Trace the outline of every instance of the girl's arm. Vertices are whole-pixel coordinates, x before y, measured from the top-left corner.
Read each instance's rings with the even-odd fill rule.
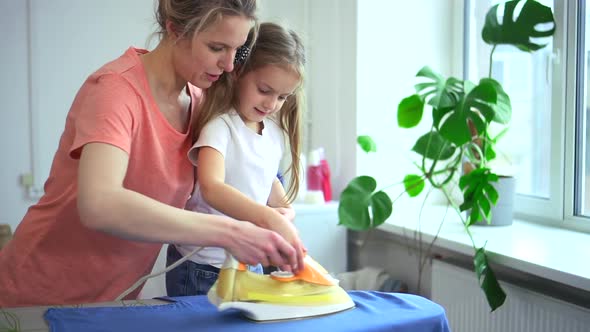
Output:
[[[231,186],[225,184],[225,164],[223,155],[216,150],[210,147],[200,147],[198,151],[198,158],[197,177],[202,196],[208,204],[217,210],[233,218],[249,221],[257,225],[277,232],[283,236],[295,249],[297,253],[297,265],[291,265],[292,267],[303,266],[303,248],[296,229],[292,223],[285,217],[272,207],[259,204]]]
[[[99,143],[89,143],[83,147],[79,163],[78,186],[78,208],[82,224],[88,227],[131,240],[155,242],[224,247],[238,259],[249,264],[261,263],[266,264],[296,264],[295,249],[276,233],[256,227],[246,222],[237,222],[229,217],[197,213],[173,207],[157,201],[139,193],[124,188],[123,184],[128,164],[128,155],[122,150],[109,144]]]
[[[285,199],[286,193],[283,186],[277,177],[273,182],[270,195],[269,196],[268,205],[276,210],[288,219],[293,222],[295,218],[295,211],[291,204],[287,203]]]

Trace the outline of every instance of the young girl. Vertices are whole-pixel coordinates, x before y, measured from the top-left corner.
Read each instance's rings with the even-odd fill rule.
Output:
[[[236,66],[234,79],[222,82],[206,92],[206,100],[200,113],[196,131],[198,139],[189,152],[189,158],[196,167],[197,180],[193,194],[187,205],[187,209],[212,214],[222,214],[242,220],[248,220],[262,227],[275,230],[286,238],[298,250],[298,264],[302,266],[303,249],[293,224],[294,212],[290,205],[298,190],[299,169],[300,133],[303,68],[305,60],[303,47],[300,38],[293,32],[272,23],[262,23],[256,41],[250,55],[244,64]],[[169,272],[166,277],[168,296],[176,296],[206,294],[215,281],[225,257],[224,248],[204,247],[187,261]],[[290,151],[291,164],[287,171],[291,172],[288,194],[283,188],[277,177],[280,162],[285,150]],[[195,247],[183,245],[169,246],[167,265],[171,264],[190,253]],[[252,39],[252,31],[247,40]]]

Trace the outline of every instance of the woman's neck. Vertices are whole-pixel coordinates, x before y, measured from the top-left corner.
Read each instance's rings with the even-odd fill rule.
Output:
[[[172,47],[163,40],[153,51],[143,55],[141,59],[144,65],[150,89],[160,111],[170,124],[178,131],[184,133],[188,129],[190,118],[191,99],[190,94],[186,86],[187,82],[180,79],[176,73],[173,63],[173,59],[171,51]]]
[[[157,99],[170,100],[177,100],[181,94],[185,93],[186,82],[177,75],[173,64],[172,51],[172,45],[164,39],[158,45],[154,50],[141,56],[146,72],[148,81],[151,88]]]

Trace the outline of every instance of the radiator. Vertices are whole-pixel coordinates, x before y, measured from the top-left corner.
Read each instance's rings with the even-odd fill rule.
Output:
[[[434,259],[432,267],[432,300],[445,308],[452,332],[586,332],[590,331],[590,310],[503,282],[500,283],[508,296],[504,305],[492,313],[479,286],[474,272],[448,264]]]

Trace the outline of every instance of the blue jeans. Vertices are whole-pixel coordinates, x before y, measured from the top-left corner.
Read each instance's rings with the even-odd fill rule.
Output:
[[[177,267],[166,273],[166,285],[167,295],[172,297],[181,296],[206,295],[217,279],[219,274],[220,269],[207,264],[200,264],[187,260],[182,263]],[[177,250],[175,245],[168,245],[166,266],[169,266],[182,258],[182,254]],[[262,265],[248,267],[250,271],[260,274],[262,274]]]

